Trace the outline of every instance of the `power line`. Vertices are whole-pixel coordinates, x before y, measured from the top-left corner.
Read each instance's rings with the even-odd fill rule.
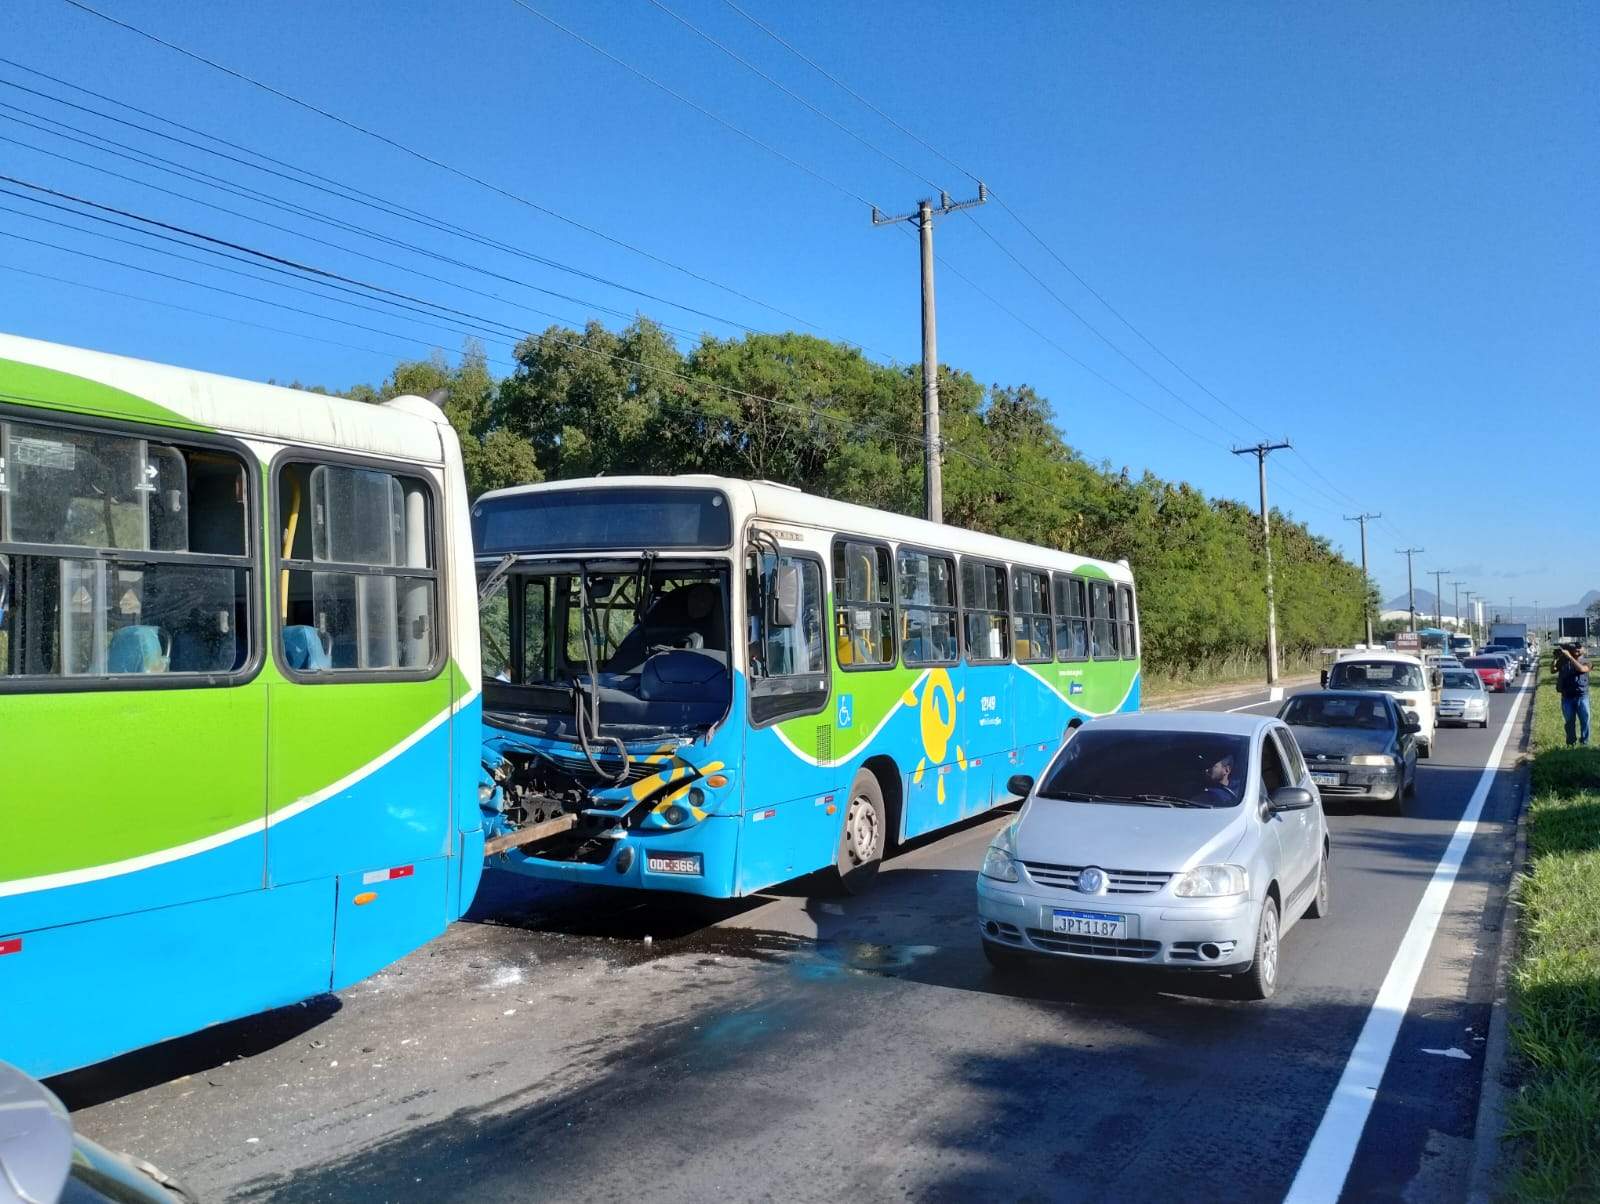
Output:
[[[753,329],[747,323],[670,299],[481,234],[470,229],[380,197],[352,185],[315,173],[161,117],[0,57],[1,62],[166,123],[309,177],[305,179],[228,154],[72,101],[0,78],[0,84],[93,116],[325,194],[345,202],[361,205],[439,232],[447,233],[525,260],[746,331]],[[562,297],[566,296],[347,222],[256,190],[233,186],[213,174],[141,149],[136,154],[156,161],[142,165],[182,175],[186,178],[320,221],[445,262],[517,283],[531,290]],[[36,112],[2,104],[0,108],[21,113],[111,146],[91,148],[138,162],[140,158],[126,153],[134,148]],[[2,112],[0,116],[51,136],[91,145],[54,130],[45,130]],[[573,300],[604,312],[618,312],[598,303]],[[821,328],[783,311],[776,311],[815,330]]]
[[[798,316],[735,288],[585,223],[349,119],[298,97],[98,9],[80,0],[64,0],[71,6],[156,44],[392,148],[420,161],[652,262],[816,330],[822,328]]]

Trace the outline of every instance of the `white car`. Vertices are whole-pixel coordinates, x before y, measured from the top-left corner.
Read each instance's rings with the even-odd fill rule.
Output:
[[[1426,666],[1419,657],[1403,653],[1367,651],[1345,655],[1326,671],[1325,688],[1336,690],[1373,690],[1391,694],[1404,713],[1414,714],[1420,727],[1416,734],[1419,756],[1431,756],[1437,725],[1437,718],[1433,690],[1436,682],[1431,678],[1440,671]]]
[[[1281,936],[1303,915],[1326,916],[1330,909],[1329,836],[1320,797],[1292,734],[1277,718],[1202,712],[1111,715],[1080,727],[1065,743],[1037,783],[1019,774],[1010,781],[1011,792],[1026,796],[1021,812],[990,843],[977,882],[978,919],[984,951],[997,969],[1008,969],[1035,955],[1237,975],[1245,996],[1265,1000],[1277,990]]]

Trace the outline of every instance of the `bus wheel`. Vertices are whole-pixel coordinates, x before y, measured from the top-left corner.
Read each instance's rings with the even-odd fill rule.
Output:
[[[875,776],[869,770],[860,770],[856,775],[850,791],[836,862],[836,870],[840,882],[846,892],[856,894],[870,888],[876,876],[885,847],[887,816],[880,786]]]

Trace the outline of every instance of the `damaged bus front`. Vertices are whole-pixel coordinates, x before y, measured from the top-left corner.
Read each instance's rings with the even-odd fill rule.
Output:
[[[716,896],[730,896],[740,808],[735,780],[740,727],[724,723],[739,700],[733,650],[735,524],[727,496],[718,489],[611,483],[596,488],[532,488],[487,494],[474,507],[484,668],[484,770],[480,788],[489,855],[504,854],[499,863],[537,876],[612,885],[674,889]]]

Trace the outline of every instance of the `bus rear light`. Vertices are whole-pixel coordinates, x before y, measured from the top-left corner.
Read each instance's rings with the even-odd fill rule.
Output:
[[[22,947],[22,938],[12,938],[10,939],[0,940],[0,956],[21,952]]]
[[[373,901],[377,898],[377,893],[372,891],[360,892],[354,896],[352,901],[357,906],[363,906]]]

